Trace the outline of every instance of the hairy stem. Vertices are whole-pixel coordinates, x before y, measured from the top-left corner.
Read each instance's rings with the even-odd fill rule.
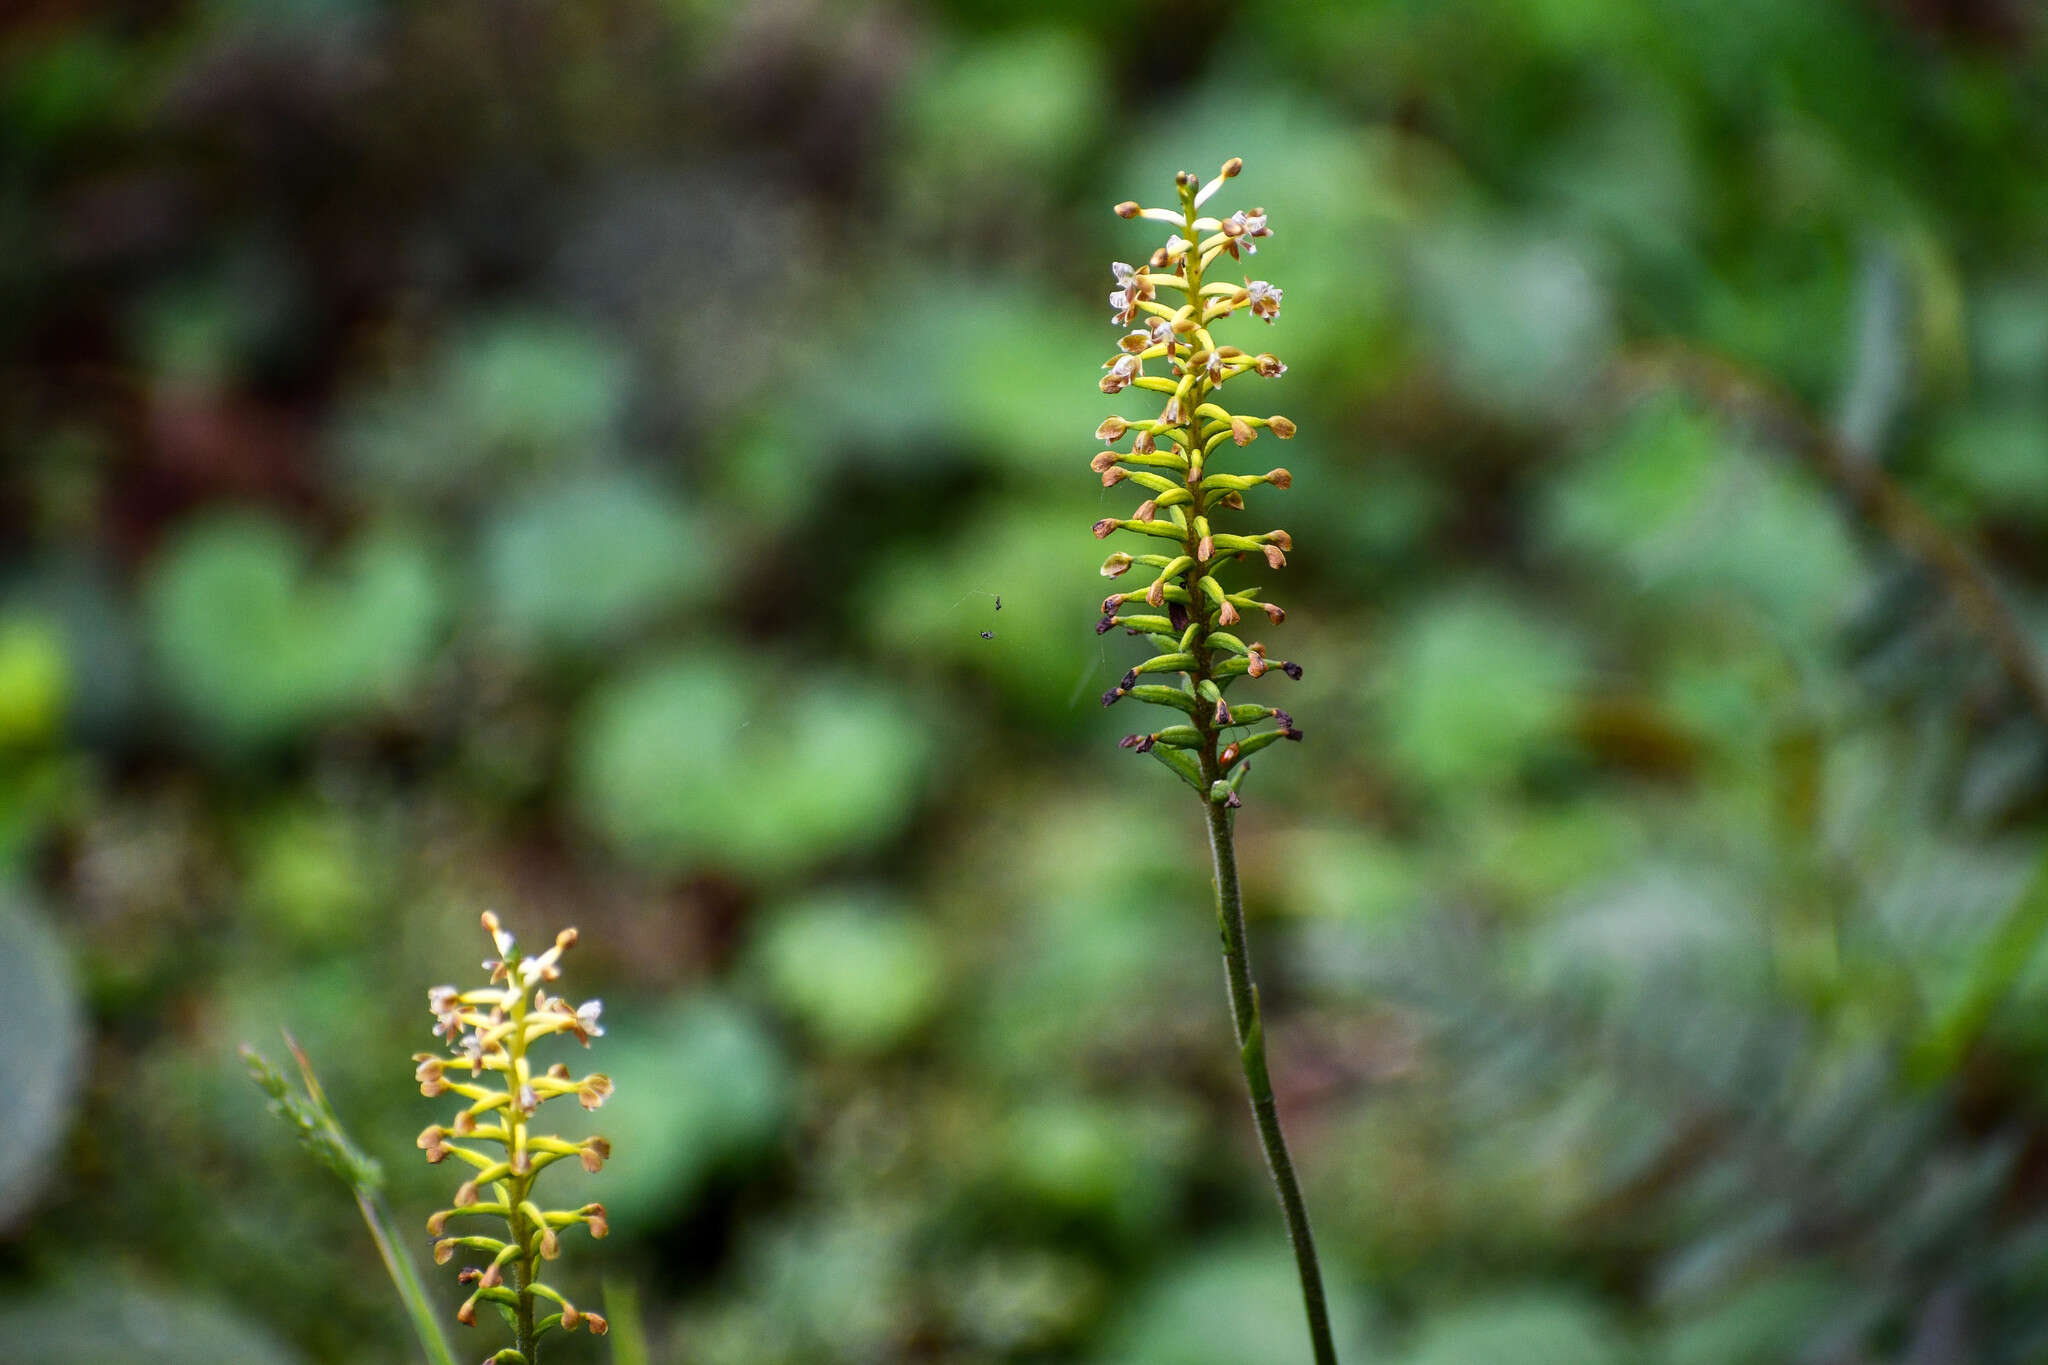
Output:
[[[1257,990],[1252,978],[1235,854],[1232,812],[1219,802],[1205,801],[1216,894],[1217,914],[1236,1038],[1257,1130],[1280,1201],[1296,1260],[1316,1365],[1337,1365],[1320,1268],[1306,1208],[1283,1133],[1268,1073]],[[1205,777],[1214,781],[1214,756],[1205,756]]]

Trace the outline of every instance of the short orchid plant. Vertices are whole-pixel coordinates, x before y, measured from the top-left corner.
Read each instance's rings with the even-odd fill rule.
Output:
[[[449,1123],[429,1125],[416,1139],[430,1164],[453,1158],[470,1169],[447,1206],[426,1220],[436,1263],[480,1259],[458,1273],[469,1293],[455,1313],[459,1323],[473,1327],[484,1304],[496,1310],[515,1340],[486,1358],[486,1365],[538,1365],[541,1340],[555,1330],[607,1333],[606,1317],[580,1308],[541,1277],[543,1264],[561,1256],[566,1232],[579,1228],[598,1238],[609,1231],[605,1208],[599,1202],[549,1209],[536,1189],[546,1169],[573,1156],[586,1173],[597,1174],[610,1153],[608,1140],[594,1135],[571,1141],[539,1131],[534,1121],[545,1103],[572,1095],[585,1110],[598,1109],[613,1091],[612,1082],[600,1072],[577,1077],[560,1060],[541,1066],[534,1049],[553,1037],[567,1037],[586,1046],[603,1034],[600,1001],[573,1004],[548,989],[561,975],[561,958],[577,942],[577,930],[566,929],[539,955],[522,956],[496,916],[488,911],[481,918],[495,955],[482,963],[487,983],[477,987],[437,986],[428,991],[428,1006],[447,1051],[416,1053],[413,1078],[427,1098],[452,1095],[466,1102]],[[383,1197],[381,1169],[344,1132],[302,1050],[286,1036],[304,1079],[303,1093],[254,1049],[242,1049],[253,1077],[314,1158],[349,1185],[430,1365],[454,1365],[454,1354]],[[485,1219],[489,1232],[450,1231],[450,1224]]]

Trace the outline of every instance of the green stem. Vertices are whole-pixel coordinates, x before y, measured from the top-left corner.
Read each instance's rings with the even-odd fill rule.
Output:
[[[535,1330],[535,1297],[530,1286],[535,1273],[525,1254],[516,1255],[512,1263],[514,1286],[518,1299],[516,1314],[515,1345],[530,1365],[538,1365],[538,1351]],[[525,1219],[515,1213],[512,1221],[516,1232],[524,1225]]]
[[[1223,804],[1205,799],[1214,875],[1218,919],[1235,1032],[1257,1130],[1280,1201],[1295,1255],[1316,1365],[1336,1365],[1337,1357],[1332,1337],[1322,1279],[1306,1208],[1282,1131],[1267,1067],[1257,989],[1252,979],[1235,854],[1232,814]],[[1212,741],[1203,763],[1205,784],[1218,776]]]
[[[529,1229],[524,1209],[534,1183],[532,1174],[515,1174],[507,1179],[507,1224],[511,1240],[518,1249],[511,1262],[517,1306],[515,1316],[515,1346],[529,1365],[538,1365],[534,1294],[531,1287],[537,1277],[536,1252],[530,1248],[540,1229]],[[529,1005],[523,991],[512,1008],[508,1047],[510,1063],[506,1073],[508,1096],[505,1112],[508,1138],[508,1161],[515,1172],[520,1170],[526,1153],[526,1117],[519,1103],[521,1088],[529,1082],[524,1023]]]
[[[431,1365],[456,1365],[452,1350],[442,1330],[438,1316],[429,1302],[410,1256],[394,1232],[392,1216],[381,1195],[374,1190],[358,1186],[354,1191],[360,1210],[393,1284],[405,1306],[422,1349]]]

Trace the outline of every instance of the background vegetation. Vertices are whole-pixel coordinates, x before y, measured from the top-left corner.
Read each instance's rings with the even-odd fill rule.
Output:
[[[1277,1075],[1353,1362],[1708,1365],[2048,1361],[2047,695],[2034,657],[2048,568],[2048,105],[2040,28],[2020,0],[1461,0],[1128,6],[496,0],[29,0],[0,30],[0,1359],[262,1362],[404,1359],[407,1331],[348,1200],[264,1115],[233,1048],[294,1028],[411,1225],[440,1192],[410,1143],[433,1109],[407,1082],[427,984],[464,977],[484,906],[529,938],[580,924],[578,983],[607,999],[613,1235],[564,1288],[637,1287],[658,1360],[704,1365],[997,1361],[1201,1365],[1282,1360],[1302,1334],[1285,1249],[1240,1104],[1191,811],[1093,699],[1131,660],[1092,632],[1102,492],[1088,473],[1111,259],[1140,249],[1107,206],[1238,153],[1277,231],[1257,263],[1283,285],[1293,564],[1284,648],[1309,670],[1288,698],[1309,742],[1262,766],[1240,827]]]

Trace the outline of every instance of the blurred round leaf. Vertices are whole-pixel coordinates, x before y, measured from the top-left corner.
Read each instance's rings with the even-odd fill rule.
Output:
[[[349,939],[361,913],[370,908],[377,887],[359,830],[344,816],[307,809],[288,808],[269,813],[254,838],[244,889],[245,903],[257,913],[285,928],[292,936],[309,943],[333,943]]]
[[[68,691],[68,669],[61,635],[53,625],[37,617],[13,615],[0,620],[0,746],[39,742],[50,737],[63,717]]]
[[[2048,430],[2048,419],[2035,407],[2018,407],[1960,412],[1948,418],[1938,431],[1933,449],[1937,470],[1966,492],[1989,515],[2007,518],[2016,516],[2038,518],[2048,514]]]
[[[1526,239],[1468,228],[1440,229],[1421,237],[1416,276],[1422,316],[1432,329],[1453,377],[1473,405],[1505,413],[1538,416],[1564,415],[1593,378],[1613,338],[1606,296],[1590,265],[1576,247],[1560,240]]]
[[[1646,408],[1554,486],[1546,516],[1550,536],[1563,546],[1618,560],[1644,588],[1722,596],[1761,608],[1787,641],[1818,639],[1854,597],[1866,574],[1840,514],[1818,486],[1731,442],[1717,422],[1674,403]]]
[[[0,890],[0,1035],[16,1044],[0,1049],[0,1230],[15,1223],[52,1170],[49,1155],[64,1134],[85,1061],[82,1017],[68,955],[50,928],[15,895]],[[0,1326],[0,1343],[12,1339]]]
[[[107,1365],[111,1362],[147,1361],[154,1365],[288,1365],[303,1358],[263,1330],[227,1311],[186,1295],[157,1294],[136,1288],[114,1287],[99,1282],[42,1296],[14,1298],[0,1303],[0,1350],[8,1359],[45,1365]]]
[[[883,837],[906,819],[927,754],[929,738],[906,704],[881,688],[850,678],[812,675],[801,683],[720,658],[686,658],[649,667],[605,687],[589,703],[581,719],[575,760],[577,796],[588,819],[626,854],[652,868],[672,870],[703,861],[759,874],[789,870]]]
[[[749,1014],[727,1000],[706,996],[688,999],[649,1019],[620,1018],[590,1059],[614,1079],[616,1092],[588,1125],[611,1140],[614,1153],[591,1196],[604,1200],[616,1226],[630,1230],[655,1228],[687,1205],[714,1170],[761,1152],[778,1138],[789,1106],[789,1065],[763,1027]]]
[[[1175,1264],[1144,1290],[1109,1336],[1110,1348],[1098,1357],[1105,1365],[1229,1365],[1308,1358],[1309,1345],[1299,1282],[1292,1257],[1284,1246],[1246,1245],[1207,1249]],[[1366,1318],[1359,1301],[1326,1263],[1325,1277],[1334,1337],[1342,1358],[1360,1357]],[[1498,1358],[1502,1365],[1523,1365],[1513,1353]],[[1480,1356],[1459,1365],[1480,1365]]]
[[[1461,1305],[1430,1318],[1419,1331],[1413,1348],[1401,1358],[1402,1365],[1620,1365],[1630,1357],[1614,1330],[1594,1307],[1570,1296],[1540,1293],[1521,1297]]]
[[[633,476],[617,475],[585,479],[522,496],[502,512],[489,528],[482,551],[491,610],[517,635],[551,644],[590,645],[635,625],[666,606],[702,591],[714,578],[708,528],[685,515],[661,489]]]
[[[445,354],[415,384],[359,397],[339,421],[338,443],[366,487],[434,493],[473,488],[486,471],[510,467],[546,467],[587,460],[612,449],[627,395],[628,361],[618,348],[576,324],[555,317],[512,314],[476,324],[454,338]]]
[[[1844,1288],[1821,1271],[1796,1270],[1780,1271],[1733,1292],[1668,1329],[1652,1358],[1660,1365],[1773,1365],[1798,1358],[1843,1308]]]
[[[355,713],[395,697],[429,655],[441,612],[440,588],[424,548],[396,535],[375,536],[352,547],[332,573],[308,576],[303,545],[291,530],[268,516],[221,513],[186,526],[153,564],[147,597],[150,632],[165,685],[181,707],[223,738],[245,742],[278,738],[303,725]]]
[[[1078,1217],[1123,1235],[1142,1234],[1157,1227],[1171,1212],[1179,1177],[1199,1130],[1188,1114],[1171,1107],[1075,1098],[1040,1101],[1020,1109],[1003,1125],[997,1153],[999,1174],[1012,1194],[1061,1219]]]
[[[1118,634],[1103,641],[1091,633],[1104,594],[1113,586],[1093,571],[1103,552],[1086,539],[1086,522],[1098,512],[1093,500],[1057,499],[1024,515],[989,507],[970,521],[979,527],[942,546],[901,551],[876,565],[867,593],[876,606],[877,630],[902,657],[952,659],[1033,712],[1041,724],[1068,727],[1097,720],[1094,697],[1126,667],[1145,656],[1142,647]],[[998,594],[1004,605],[999,615],[993,605]]]
[[[926,922],[861,896],[840,896],[806,901],[771,916],[754,953],[770,995],[829,1047],[850,1052],[883,1051],[927,1020],[940,1002],[944,964],[936,934]]]
[[[1393,645],[1395,683],[1389,706],[1396,755],[1413,774],[1447,788],[1508,778],[1542,745],[1560,738],[1585,667],[1575,640],[1504,599],[1474,595],[1446,600],[1423,608]]]

